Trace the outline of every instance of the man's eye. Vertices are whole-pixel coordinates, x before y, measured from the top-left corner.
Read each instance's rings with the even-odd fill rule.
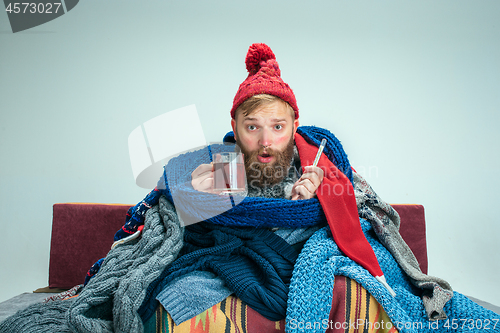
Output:
[[[248,130],[252,131],[256,129],[256,126],[254,125],[249,125],[247,126]]]
[[[282,125],[278,124],[279,125],[275,125],[275,129],[278,130],[280,130],[284,127]]]

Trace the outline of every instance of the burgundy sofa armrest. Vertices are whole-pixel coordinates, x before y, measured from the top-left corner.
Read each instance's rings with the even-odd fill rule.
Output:
[[[423,205],[409,204],[393,204],[392,207],[397,211],[401,218],[400,233],[414,254],[418,261],[422,272],[427,274],[428,268],[428,262],[426,242],[426,231],[424,209]]]
[[[80,203],[59,203],[53,205],[53,217],[51,243],[49,267],[49,288],[55,288],[68,289],[76,285],[83,283],[88,269],[98,260],[106,256],[110,249],[113,242],[113,235],[124,225],[127,210],[132,205],[114,204]]]

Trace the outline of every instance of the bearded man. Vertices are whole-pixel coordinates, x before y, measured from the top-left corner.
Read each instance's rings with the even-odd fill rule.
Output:
[[[320,167],[306,166],[302,175],[297,181],[297,172],[301,169],[294,143],[294,136],[299,125],[298,115],[287,102],[273,95],[265,94],[261,94],[250,97],[238,106],[231,121],[235,140],[244,156],[249,196],[281,197],[296,200],[313,198],[324,177],[324,172]],[[214,172],[212,164],[202,164],[192,172],[192,187],[197,190],[214,194]]]
[[[303,200],[315,198],[325,176],[325,171],[329,172],[329,179],[320,192],[320,199],[335,239],[346,253],[354,260],[368,268],[390,293],[395,295],[392,289],[388,286],[370,246],[364,237],[359,224],[359,220],[351,182],[344,174],[351,174],[350,165],[342,173],[324,156],[320,166],[306,165],[301,160],[300,155],[310,162],[311,153],[315,154],[314,145],[306,144],[307,132],[297,135],[299,124],[299,114],[295,96],[291,88],[282,79],[278,64],[272,51],[266,44],[253,44],[249,49],[245,62],[249,73],[247,79],[241,84],[233,102],[231,113],[232,138],[244,155],[247,184],[247,193],[249,197],[281,198],[295,200]],[[218,193],[214,188],[214,170],[213,163],[199,165],[191,174],[191,185],[195,190],[212,194]],[[331,189],[340,184],[341,191],[336,195],[332,195]],[[295,143],[296,134],[301,144],[301,155]],[[330,142],[334,146],[341,147],[339,142]],[[299,252],[304,242],[295,247]],[[298,170],[304,171],[301,175]]]
[[[359,217],[369,217],[377,221],[375,230],[381,240],[398,239],[393,243],[387,241],[384,245],[395,253],[408,247],[398,233],[381,227],[383,223],[390,225],[399,223],[397,213],[377,196],[368,185],[363,190],[361,184],[367,184],[352,169],[339,141],[328,131],[313,127],[299,128],[299,111],[294,93],[288,84],[284,82],[275,56],[271,49],[265,44],[252,44],[245,60],[248,76],[238,89],[230,113],[233,132],[226,135],[225,141],[235,142],[243,154],[247,179],[247,193],[249,197],[279,198],[293,201],[302,200],[310,205],[310,199],[317,198],[325,215],[331,237],[346,256],[369,271],[391,297],[397,296],[386,280],[371,246],[363,234]],[[341,309],[334,311],[337,305],[333,303],[330,319],[335,318],[337,324],[366,321],[388,332],[397,331],[391,320],[375,298],[369,294],[361,284],[348,278],[347,283],[362,291],[358,300],[348,300],[359,305],[359,299],[363,298],[363,306],[355,311],[368,314],[362,318],[344,313]],[[431,301],[427,301],[426,309],[429,319],[433,313],[435,320],[446,316],[441,308],[452,296],[450,287],[445,281],[427,276],[420,271],[414,271],[414,260],[411,255],[407,258],[400,256],[397,261],[416,280],[415,284],[433,290],[429,293]],[[214,167],[212,163],[199,165],[191,174],[191,185],[196,191],[214,194]],[[300,328],[298,318],[303,318],[302,324],[311,318],[326,320],[327,312],[321,317],[308,316],[294,310],[294,302],[288,304],[287,317],[288,329]],[[321,136],[328,137],[327,153],[322,155],[317,166],[311,166]],[[304,303],[298,306],[311,309],[309,304],[311,295],[300,291],[304,285],[293,291],[294,299],[300,294]],[[297,264],[295,270],[300,274],[310,274],[308,279],[314,279],[315,275],[308,266],[309,257],[304,265]],[[266,220],[272,219],[272,215],[283,202],[275,203],[271,201],[264,214],[271,214]],[[298,230],[316,230],[314,226],[308,225],[304,218],[303,224],[297,223]],[[346,327],[323,326],[322,330],[343,331]],[[318,291],[333,281],[329,278],[316,285]],[[293,246],[299,253],[302,249],[306,238]],[[291,205],[292,213],[300,216],[302,208]],[[269,308],[260,313],[271,321],[278,317],[269,316]],[[335,278],[337,285],[345,284],[342,275]],[[335,288],[333,294],[343,302],[345,295],[337,293]],[[273,227],[272,231],[280,232],[283,227]],[[372,206],[385,207],[382,211]],[[356,327],[362,330],[374,327]],[[341,303],[349,309],[349,304]],[[335,324],[327,321],[322,324]],[[258,201],[257,206],[264,204]],[[358,193],[354,194],[354,187]]]
[[[234,139],[244,155],[245,169],[247,174],[248,196],[260,196],[289,198],[293,200],[308,199],[313,198],[324,177],[324,171],[318,167],[308,166],[304,167],[302,176],[297,180],[297,168],[301,170],[300,161],[294,143],[294,139],[299,123],[299,114],[295,96],[291,88],[282,80],[280,70],[274,54],[267,45],[258,43],[250,46],[245,62],[249,74],[246,80],[241,84],[233,102],[233,106],[230,113]],[[203,164],[192,172],[192,187],[197,190],[214,194],[214,173],[212,164]]]
[[[428,320],[444,319],[447,315],[443,307],[454,296],[450,286],[446,281],[422,273],[413,255],[394,226],[399,224],[399,217],[392,207],[381,200],[364,180],[352,170],[340,144],[330,132],[313,128],[300,129],[298,108],[293,90],[281,79],[281,73],[272,50],[266,44],[252,44],[249,49],[245,63],[249,73],[236,94],[230,114],[233,133],[225,136],[237,144],[244,156],[248,193],[248,197],[282,198],[294,201],[317,198],[325,215],[330,235],[345,255],[358,265],[364,267],[383,287],[382,297],[375,289],[368,291],[360,278],[344,280],[344,272],[335,277],[336,285],[349,284],[359,291],[358,300],[337,293],[340,287],[333,289],[334,300],[328,321],[326,311],[320,317],[295,310],[297,297],[304,300],[297,306],[313,312],[318,309],[309,303],[318,301],[324,296],[321,292],[317,295],[300,291],[307,286],[296,282],[292,292],[293,301],[288,303],[287,318],[287,328],[291,330],[309,328],[306,322],[322,319],[321,330],[340,332],[347,331],[345,324],[362,322],[367,325],[356,326],[354,330],[380,328],[380,332],[397,332],[401,325],[397,316],[389,317],[384,309],[400,311],[399,306],[381,306],[389,296],[391,304],[397,295],[386,280],[371,246],[378,251],[376,256],[380,257],[380,241],[394,257],[391,261],[396,262],[410,278],[414,286],[423,290],[423,302],[413,304],[426,312],[427,317],[408,313],[420,327],[430,327]],[[212,164],[201,164],[191,174],[191,186],[198,191],[214,194],[214,172]],[[303,251],[303,256],[310,256],[301,264],[296,262],[294,274],[307,276],[310,281],[315,280],[328,265],[315,272],[310,273],[313,265],[308,263],[322,252],[315,252],[314,247],[323,245],[314,242],[311,252]],[[330,139],[327,156],[321,156],[319,166],[310,166],[319,138],[311,133],[322,134]],[[375,243],[370,237],[370,245],[361,230],[359,217],[365,230],[367,220],[371,222],[378,239]],[[314,288],[321,290],[334,281],[328,277],[315,284]],[[342,303],[345,309],[355,306],[357,315],[344,313],[336,302]],[[408,299],[411,295],[403,291],[403,298]],[[397,268],[388,268],[384,262],[385,270],[393,270]],[[366,317],[358,317],[359,313],[366,313]],[[300,252],[303,241],[296,249]],[[376,300],[370,292],[378,295]],[[326,287],[327,295],[332,291]],[[362,303],[362,308],[356,308]]]

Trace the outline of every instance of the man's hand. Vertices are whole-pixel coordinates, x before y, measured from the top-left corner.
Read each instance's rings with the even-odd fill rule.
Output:
[[[191,184],[195,190],[210,193],[214,193],[213,189],[214,187],[214,179],[213,164],[211,163],[209,164],[202,164],[195,169],[191,174],[192,178]]]
[[[324,176],[324,172],[320,167],[306,166],[304,168],[304,172],[298,181],[294,185],[292,189],[292,200],[300,200],[314,198],[316,191],[323,180]]]

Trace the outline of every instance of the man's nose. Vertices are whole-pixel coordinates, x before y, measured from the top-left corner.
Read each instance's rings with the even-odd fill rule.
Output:
[[[267,147],[271,146],[273,141],[271,131],[267,129],[263,129],[260,140],[259,144],[262,146]]]

